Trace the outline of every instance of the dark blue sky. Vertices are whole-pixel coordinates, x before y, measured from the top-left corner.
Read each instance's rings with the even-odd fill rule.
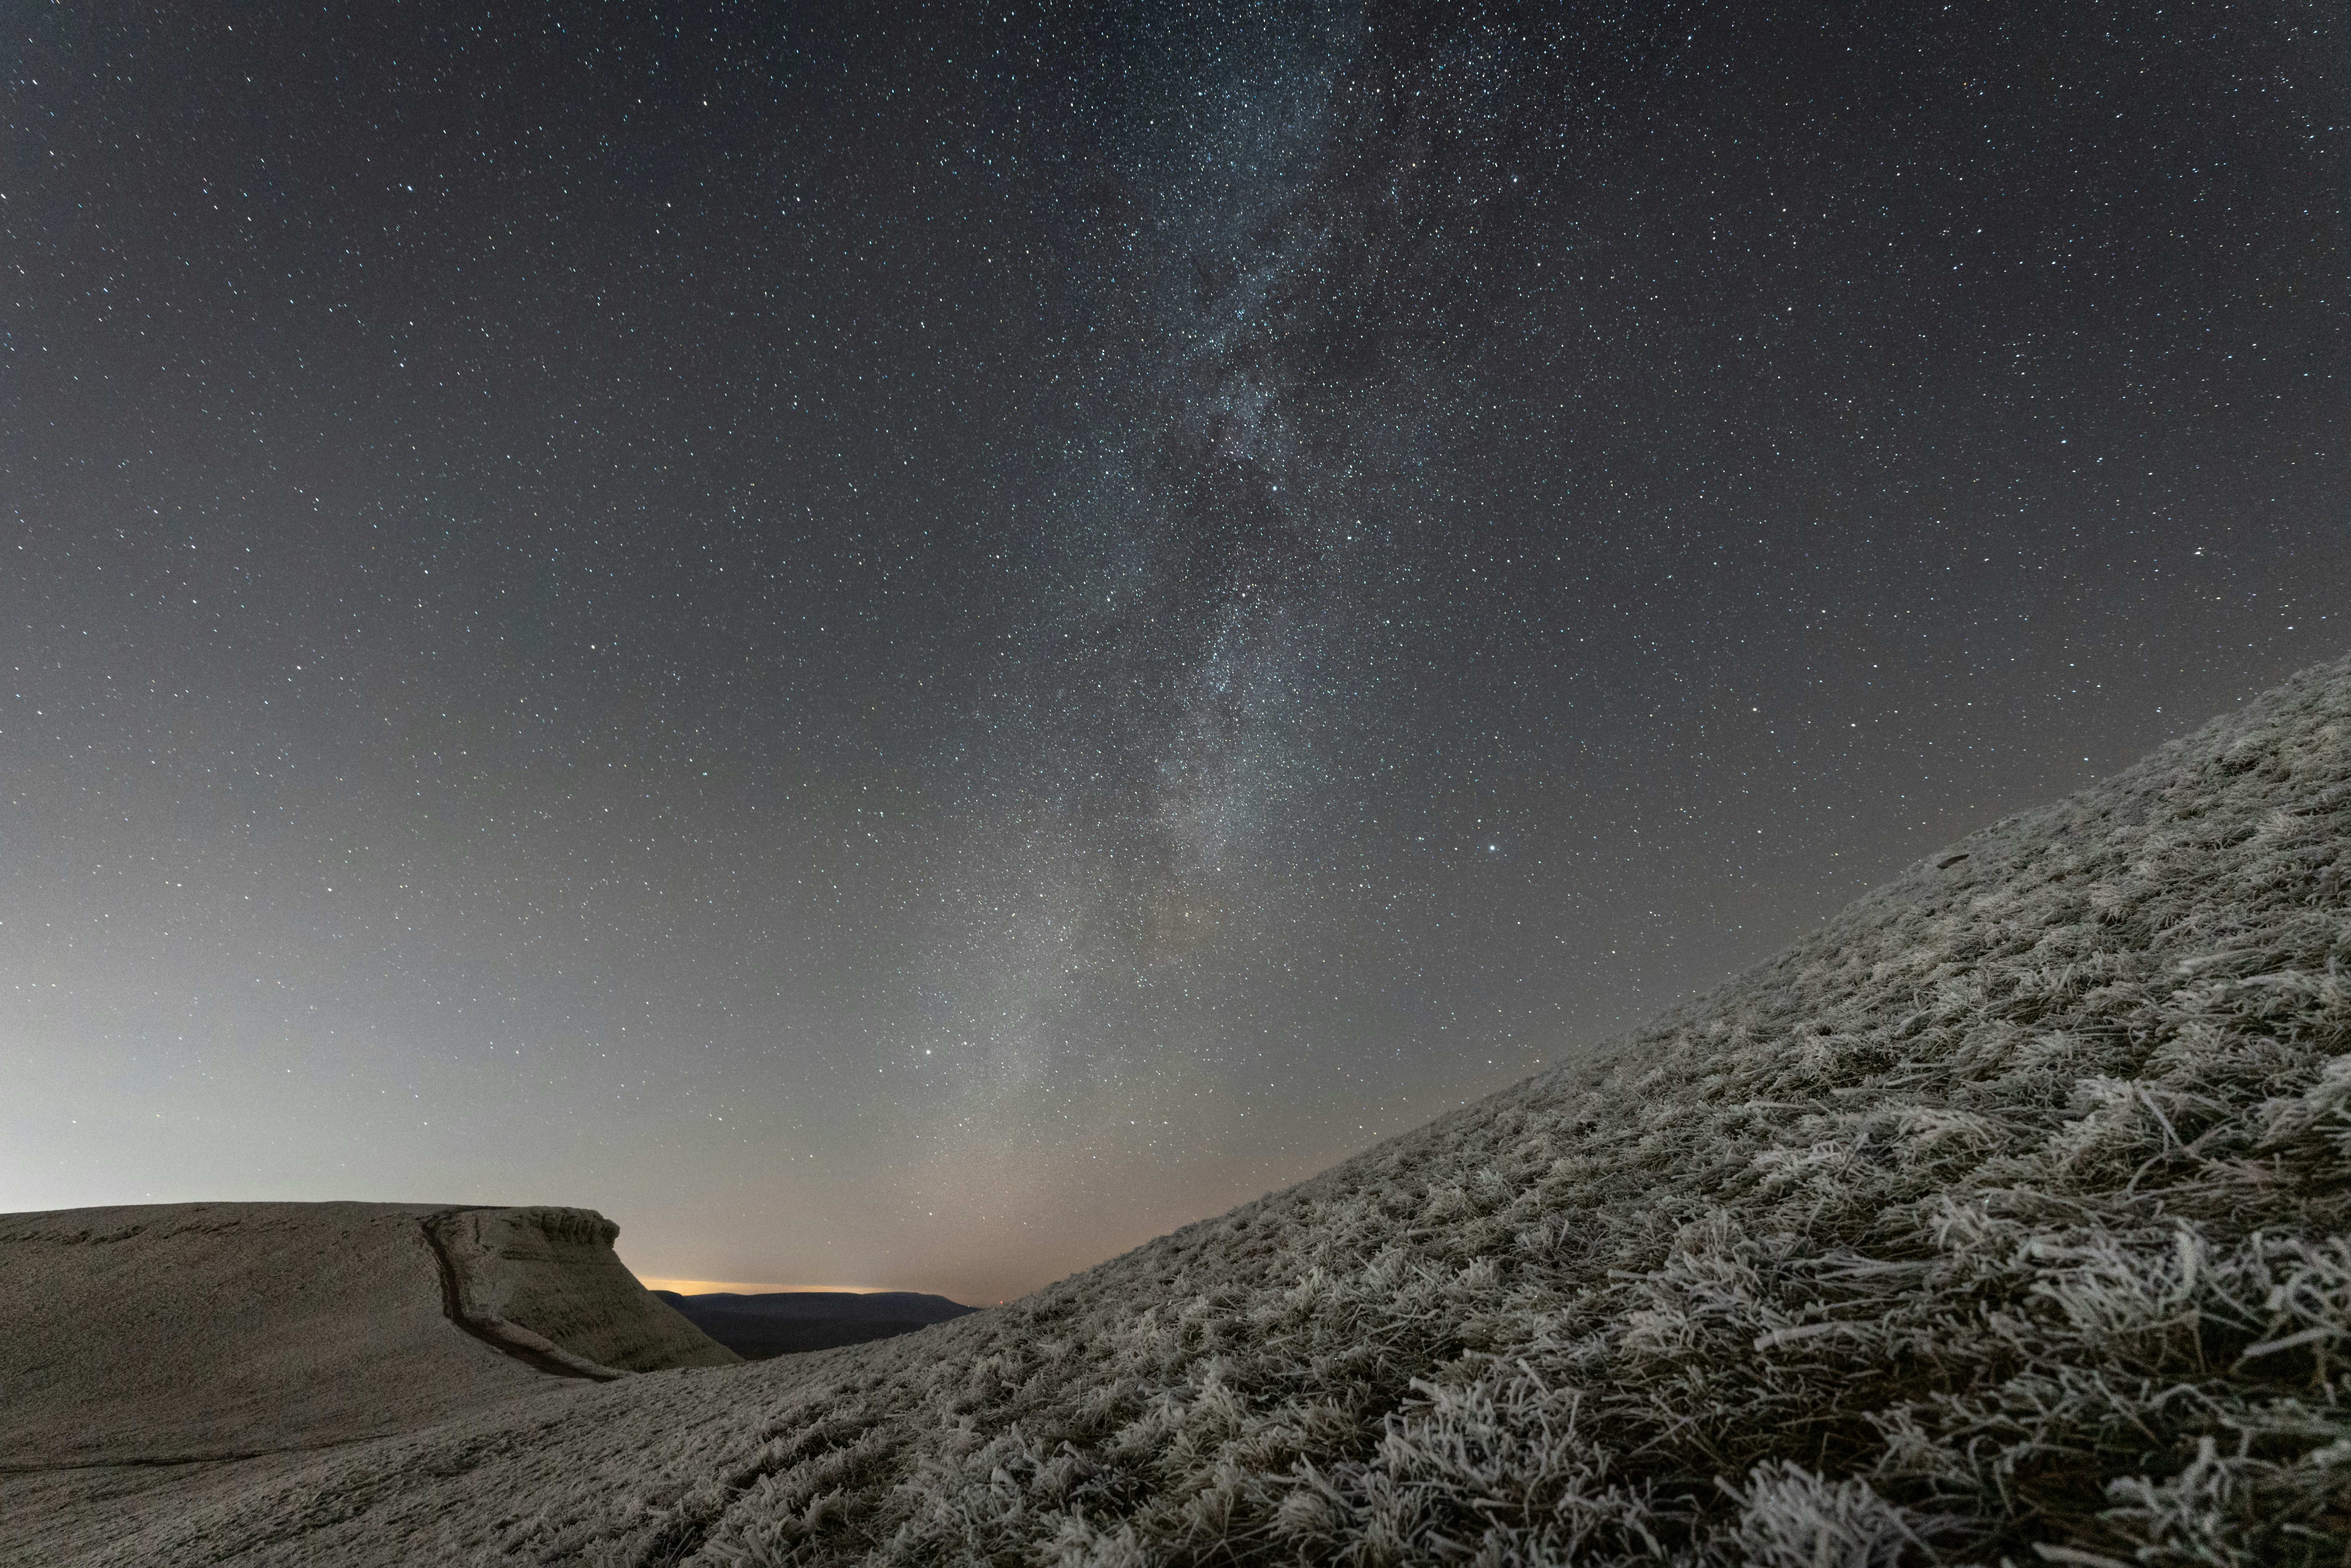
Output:
[[[1593,1043],[1773,948],[1918,853],[2097,776],[2346,642],[2345,30],[2330,7],[2109,6],[629,6],[623,15],[412,3],[364,7],[27,7],[10,23],[0,218],[9,271],[0,337],[0,1208],[245,1197],[581,1202],[618,1218],[630,1262],[655,1277],[1011,1294],[1260,1191]]]

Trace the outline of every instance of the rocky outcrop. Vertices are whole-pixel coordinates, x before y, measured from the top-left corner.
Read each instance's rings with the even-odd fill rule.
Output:
[[[726,1364],[738,1359],[631,1276],[611,1249],[619,1226],[591,1210],[560,1207],[462,1209],[431,1217],[423,1224],[446,1269],[449,1316],[467,1330],[549,1371],[603,1379],[674,1367]]]

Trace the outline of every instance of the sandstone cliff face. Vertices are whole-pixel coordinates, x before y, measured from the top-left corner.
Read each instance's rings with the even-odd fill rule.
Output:
[[[467,1326],[556,1369],[602,1379],[667,1368],[726,1364],[741,1359],[709,1338],[631,1276],[611,1249],[619,1227],[592,1210],[544,1207],[467,1209],[434,1216],[424,1226],[449,1270],[455,1315]]]

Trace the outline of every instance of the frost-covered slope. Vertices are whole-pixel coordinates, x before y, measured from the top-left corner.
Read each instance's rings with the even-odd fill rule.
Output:
[[[1807,941],[1625,1040],[1610,1058],[1535,1079],[1282,1193],[1176,1233],[1023,1301],[893,1342],[771,1363],[584,1386],[563,1406],[374,1445],[178,1515],[97,1556],[116,1561],[785,1563],[1646,1562],[1789,1564],[2000,1561],[2340,1563],[2351,1540],[2351,660],[2306,673],[2106,784],[1985,831],[1863,899]]]

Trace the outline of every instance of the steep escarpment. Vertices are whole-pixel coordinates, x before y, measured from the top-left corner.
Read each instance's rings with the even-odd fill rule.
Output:
[[[727,1364],[738,1359],[633,1279],[612,1250],[619,1226],[589,1209],[541,1207],[453,1209],[426,1218],[423,1228],[444,1263],[451,1318],[491,1342],[548,1369],[601,1379],[668,1368]]]
[[[1019,1301],[889,1342],[732,1368],[585,1385],[559,1423],[492,1412],[214,1495],[86,1554],[85,1562],[520,1560],[714,1563],[2334,1563],[2351,1546],[2351,660],[2308,671],[2110,781],[1981,831],[1860,900],[1811,937],[1583,1062],[1525,1082],[1281,1193],[1188,1228]]]

